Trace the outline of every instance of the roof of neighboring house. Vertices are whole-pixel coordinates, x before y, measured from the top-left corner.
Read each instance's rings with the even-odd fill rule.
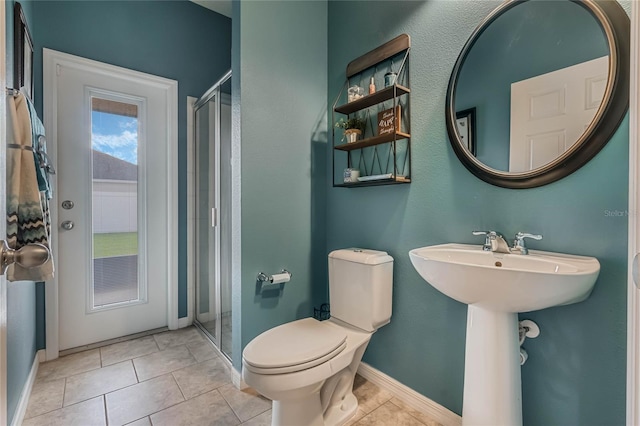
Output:
[[[118,180],[131,181],[137,181],[137,165],[128,162],[99,151],[92,150],[93,164],[93,178],[96,179]]]

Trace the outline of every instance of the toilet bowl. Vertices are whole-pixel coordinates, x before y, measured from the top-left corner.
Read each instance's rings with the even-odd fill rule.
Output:
[[[251,341],[244,349],[242,375],[245,382],[259,392],[273,401],[272,426],[335,426],[344,424],[356,414],[358,402],[352,391],[355,374],[372,335],[379,327],[389,322],[391,315],[392,278],[393,259],[385,252],[359,249],[346,249],[332,252],[329,256],[331,319],[324,321],[306,318],[281,325],[266,331]]]
[[[358,403],[352,392],[354,378],[360,361],[372,334],[349,326],[334,319],[321,322],[310,317],[276,327],[261,335],[263,339],[252,341],[245,349],[243,356],[243,378],[246,383],[273,401],[272,425],[342,425],[357,412]]]

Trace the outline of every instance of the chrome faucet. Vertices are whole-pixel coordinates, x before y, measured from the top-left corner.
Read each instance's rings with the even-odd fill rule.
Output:
[[[498,253],[510,253],[510,249],[505,239],[501,235],[494,231],[473,231],[473,235],[485,235],[485,242],[483,246],[483,251],[490,251]]]
[[[524,255],[528,255],[529,251],[525,244],[525,238],[529,238],[537,240],[542,240],[542,235],[531,234],[529,233],[518,232],[515,237],[512,249],[511,248],[512,253]]]

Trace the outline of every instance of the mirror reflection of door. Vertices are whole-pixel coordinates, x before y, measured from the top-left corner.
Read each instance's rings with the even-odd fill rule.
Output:
[[[535,169],[551,162],[564,153],[582,135],[594,118],[603,98],[607,82],[608,64],[608,56],[596,59],[511,84],[511,97],[509,167],[509,172],[523,172]]]

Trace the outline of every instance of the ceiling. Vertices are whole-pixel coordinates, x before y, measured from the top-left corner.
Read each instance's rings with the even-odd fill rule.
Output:
[[[231,18],[232,14],[232,0],[190,0],[195,3],[211,10],[218,13]]]

